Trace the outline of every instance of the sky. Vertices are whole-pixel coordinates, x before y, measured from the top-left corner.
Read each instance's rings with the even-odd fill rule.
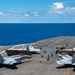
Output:
[[[0,23],[75,23],[75,0],[0,0]]]

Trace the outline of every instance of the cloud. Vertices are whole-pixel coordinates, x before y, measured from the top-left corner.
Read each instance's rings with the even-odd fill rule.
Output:
[[[15,23],[16,22],[29,22],[29,19],[31,21],[32,20],[36,20],[38,18],[39,14],[39,12],[35,11],[31,11],[33,12],[21,13],[17,13],[5,12],[0,12],[0,23],[3,22],[8,22],[6,23],[13,22]]]
[[[39,12],[35,11],[36,12],[32,12],[32,15],[38,17],[39,16]]]
[[[75,7],[68,7],[64,10],[66,11],[75,13]]]
[[[25,17],[29,17],[31,15],[27,14],[24,14]]]
[[[35,11],[30,11],[28,12],[23,14],[23,16],[30,17],[28,16],[33,17],[38,17],[39,16],[39,12]]]
[[[71,6],[65,7],[65,5],[64,4],[60,2],[55,2],[57,3],[52,3],[54,4],[50,5],[49,13],[51,14],[52,13],[58,14],[71,13],[75,13],[75,7],[69,7]]]
[[[0,16],[5,17],[10,17],[19,16],[20,14],[8,12],[0,12]]]
[[[33,12],[21,13],[17,13],[5,12],[0,12],[0,16],[5,17],[38,17],[39,16],[39,12],[35,11],[31,11]]]
[[[64,4],[59,2],[55,2],[57,3],[53,3],[50,7],[49,13],[55,13],[60,14],[64,13],[63,8],[64,10]]]
[[[63,9],[64,7],[63,3],[56,2],[58,3],[53,3],[53,4],[52,8],[55,9]]]
[[[4,13],[0,12],[1,17]]]

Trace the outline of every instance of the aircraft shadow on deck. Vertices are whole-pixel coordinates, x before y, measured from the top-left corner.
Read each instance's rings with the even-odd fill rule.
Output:
[[[32,54],[36,54],[34,55],[38,54],[38,55],[42,53],[32,52],[30,53]]]
[[[75,73],[75,68],[73,70]]]
[[[74,68],[73,71],[75,72],[75,66],[69,65],[65,66],[67,65],[65,65],[56,67],[58,69],[69,68]]]
[[[68,68],[72,68],[74,66],[70,65],[64,65],[56,67],[58,69]]]
[[[19,68],[15,65],[0,65],[0,68],[4,67],[9,69],[13,69],[14,70]]]

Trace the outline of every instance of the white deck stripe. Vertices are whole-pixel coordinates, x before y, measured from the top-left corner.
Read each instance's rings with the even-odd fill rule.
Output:
[[[4,51],[1,51],[0,54],[1,54],[5,53],[5,49]]]

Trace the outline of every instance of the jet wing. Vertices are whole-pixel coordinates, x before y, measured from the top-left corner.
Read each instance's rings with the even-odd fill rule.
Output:
[[[40,50],[41,49],[37,49],[30,45],[28,45],[27,47],[27,51],[28,50],[33,53],[41,53]]]
[[[29,55],[24,55],[20,54],[22,55],[14,55],[9,57],[15,60],[17,59],[21,59],[20,60],[27,58],[31,58],[31,56]]]
[[[63,58],[58,61],[55,62],[58,64],[64,64],[62,65],[66,64],[70,64],[68,65],[72,64],[72,57],[66,54],[65,55],[61,54],[57,56],[60,58]]]
[[[15,63],[17,63],[22,62],[20,61],[26,58],[31,58],[31,56],[29,55],[12,55],[14,56],[4,57],[4,61],[5,60],[3,64],[7,64],[12,65]]]
[[[55,62],[58,64],[63,64],[61,65],[68,64],[72,64],[72,61],[71,60],[67,60],[63,59]]]
[[[12,64],[17,63],[17,61],[11,58],[7,58],[9,59],[4,59],[6,60],[2,63],[8,65],[14,65]]]
[[[71,61],[72,57],[72,56],[67,55],[69,54],[62,55],[64,54],[59,54],[58,57],[64,59],[70,59]]]

